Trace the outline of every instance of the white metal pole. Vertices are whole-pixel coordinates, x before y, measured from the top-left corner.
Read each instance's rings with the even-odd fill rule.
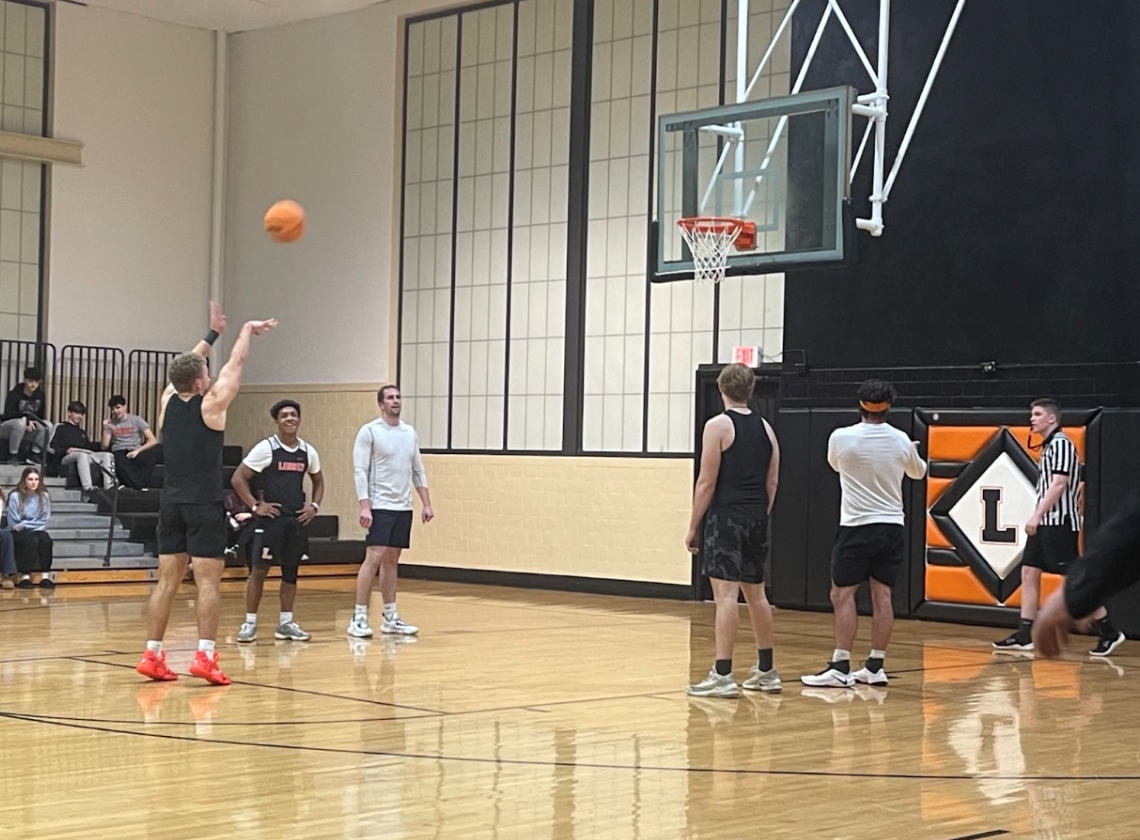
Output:
[[[901,145],[883,190],[883,201],[887,200],[908,148],[943,59],[955,30],[966,0],[958,1],[918,101],[907,128]]]
[[[227,85],[227,32],[218,29],[215,34],[214,111],[213,140],[210,263],[209,288],[210,298],[224,305],[224,230],[227,157],[226,153]],[[221,348],[216,346],[211,351],[213,369],[218,369],[217,361]]]
[[[799,93],[815,55],[833,9],[828,5],[825,9],[811,43],[791,92],[793,95]],[[747,215],[755,198],[757,190],[771,161],[771,157],[775,150],[780,140],[788,119],[787,114],[780,117],[760,167],[760,173],[756,178],[743,212]]]
[[[746,101],[747,93],[746,75],[748,70],[749,24],[750,0],[738,0],[738,22],[736,68],[736,104]],[[737,176],[734,180],[734,210],[733,215],[739,217],[743,210],[743,181]],[[745,169],[745,143],[737,140],[735,152],[735,176]],[[743,124],[737,123],[738,128],[743,129]]]
[[[851,44],[864,66],[872,82],[877,84],[878,81],[876,72],[872,67],[861,45],[855,35],[837,0],[829,0],[830,5],[832,6],[837,19],[843,28]]]
[[[848,183],[852,183],[861,161],[869,137],[873,129],[875,124],[873,119],[868,119],[857,153],[852,164]]]
[[[890,0],[880,0],[880,15],[876,93],[875,138],[873,181],[873,191],[871,197],[872,210],[870,219],[858,219],[855,224],[861,229],[867,230],[874,236],[880,236],[883,230],[882,212],[885,158],[886,126],[887,122],[889,34]]]
[[[777,30],[773,36],[766,51],[752,77],[745,91],[742,101],[747,100],[753,88],[759,79],[777,43],[789,24],[801,0],[792,0]]]

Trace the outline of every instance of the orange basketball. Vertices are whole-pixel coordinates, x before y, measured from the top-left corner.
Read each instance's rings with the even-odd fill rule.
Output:
[[[281,243],[287,243],[296,241],[302,237],[305,228],[306,216],[304,209],[296,202],[289,200],[283,200],[277,202],[270,207],[265,216],[264,221],[265,228],[274,241]]]

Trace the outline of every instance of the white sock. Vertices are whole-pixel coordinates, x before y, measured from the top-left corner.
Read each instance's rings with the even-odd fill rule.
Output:
[[[868,658],[875,659],[885,660],[885,651],[872,649]]]
[[[368,606],[364,605],[356,604],[355,607],[355,618],[362,618],[367,620],[368,610]]]
[[[293,622],[293,614],[290,610],[290,612],[281,612],[280,615],[279,625],[284,625]]]
[[[256,625],[257,623],[257,613],[246,613],[245,622],[249,624]]]
[[[391,620],[397,616],[396,602],[384,603],[383,615],[385,620]]]
[[[850,661],[850,650],[834,649],[831,661],[833,662]]]
[[[209,654],[214,652],[215,648],[215,641],[211,640],[199,639],[198,646],[198,650]]]
[[[157,654],[161,652],[163,647],[163,642],[160,640],[148,640],[146,644],[146,649]]]

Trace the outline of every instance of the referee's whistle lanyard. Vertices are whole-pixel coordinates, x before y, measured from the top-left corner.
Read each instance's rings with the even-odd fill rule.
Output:
[[[1051,431],[1048,435],[1043,437],[1040,443],[1035,445],[1033,441],[1034,432],[1030,431],[1027,438],[1027,448],[1033,452],[1038,452],[1045,448],[1054,437],[1061,432],[1060,425]]]

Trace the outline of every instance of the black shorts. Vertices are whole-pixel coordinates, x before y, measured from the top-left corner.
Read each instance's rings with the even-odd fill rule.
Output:
[[[754,584],[763,583],[768,547],[768,517],[755,518],[743,517],[719,511],[710,511],[706,518],[703,537],[701,571],[706,576],[721,580]]]
[[[194,504],[160,503],[157,530],[158,554],[165,555],[186,553],[193,557],[222,558],[227,546],[227,526],[224,504],[220,501],[208,504]]]
[[[887,586],[894,586],[905,557],[905,526],[886,523],[873,523],[859,526],[841,526],[833,546],[832,557],[832,582],[839,587],[859,586],[864,580],[871,578]]]
[[[372,524],[366,538],[366,545],[406,549],[410,547],[410,539],[413,516],[413,511],[372,509]]]
[[[308,551],[308,528],[292,516],[281,516],[274,518],[255,518],[252,551],[255,555],[254,562],[270,565],[299,565]]]
[[[1062,575],[1066,573],[1070,565],[1079,558],[1079,533],[1066,524],[1057,526],[1040,525],[1036,533],[1028,537],[1022,560],[1023,565],[1040,569],[1045,572]]]

